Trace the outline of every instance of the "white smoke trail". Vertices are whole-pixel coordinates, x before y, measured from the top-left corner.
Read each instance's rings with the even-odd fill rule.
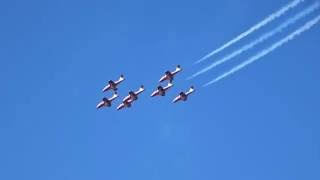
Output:
[[[320,15],[317,16],[317,17],[306,23],[306,24],[284,38],[274,44],[268,48],[265,49],[261,51],[261,52],[245,61],[237,66],[236,66],[229,71],[219,76],[213,80],[204,85],[204,87],[208,86],[219,81],[236,72],[244,68],[254,62],[258,60],[277,49],[284,45],[290,41],[295,39],[298,36],[311,28],[318,23],[319,23],[320,19]]]
[[[301,3],[305,1],[306,0],[294,0],[276,12],[275,12],[263,20],[246,31],[242,33],[235,38],[226,43],[217,49],[213,51],[199,60],[195,62],[196,64],[201,62],[207,59],[212,56],[228,47],[242,39],[271,22],[285,14],[286,12],[295,7]]]
[[[320,3],[318,1],[316,2],[293,17],[287,20],[275,29],[261,36],[255,40],[230,54],[229,54],[223,58],[215,62],[201,70],[189,77],[188,79],[192,79],[208,71],[225,62],[228,61],[244,52],[249,50],[259,44],[262,43],[270,38],[275,35],[283,31],[284,29],[293,24],[302,18],[310,14],[316,10],[320,7]]]

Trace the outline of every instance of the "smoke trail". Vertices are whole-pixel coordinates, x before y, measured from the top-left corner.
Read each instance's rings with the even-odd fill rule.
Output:
[[[196,64],[201,62],[205,60],[219,52],[230,46],[235,43],[244,38],[250,34],[266,25],[276,19],[285,14],[286,12],[295,7],[301,3],[305,1],[306,0],[294,0],[276,12],[272,14],[257,24],[251,27],[251,28],[237,36],[237,37],[231,40],[217,49],[213,51],[196,62]]]
[[[320,21],[320,15],[317,16],[317,17],[306,23],[306,24],[284,38],[274,44],[268,48],[265,49],[261,51],[261,52],[245,61],[237,66],[236,66],[229,71],[219,76],[213,80],[204,85],[204,87],[208,86],[219,81],[236,72],[244,68],[254,62],[258,60],[277,49],[284,45],[290,41],[295,39],[298,36],[311,28],[315,25]]]
[[[299,13],[293,17],[289,19],[283,23],[275,29],[261,36],[257,39],[239,49],[219,60],[215,62],[201,70],[189,77],[188,80],[196,77],[208,71],[225,62],[228,61],[244,52],[249,50],[259,44],[267,40],[278,33],[282,32],[284,29],[298,21],[300,19],[308,15],[316,10],[320,7],[320,2],[316,2],[310,6]]]

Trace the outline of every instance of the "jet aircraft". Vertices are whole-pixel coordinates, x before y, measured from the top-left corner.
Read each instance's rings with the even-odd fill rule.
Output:
[[[189,92],[184,93],[186,92],[180,92],[180,93],[173,101],[173,103],[175,103],[181,100],[182,101],[186,101],[187,100],[189,95],[195,91],[194,87],[192,85],[189,90],[187,91]]]
[[[159,86],[158,85],[157,90],[154,91],[151,95],[151,97],[158,96],[165,96],[166,95],[166,91],[170,89],[173,85],[174,84],[170,83],[165,87]]]
[[[125,80],[124,75],[120,75],[120,77],[117,81],[113,82],[115,81],[110,80],[106,86],[104,87],[102,91],[105,92],[109,90],[114,90],[112,91],[116,92],[118,88],[118,86],[121,82]]]
[[[134,100],[130,99],[128,99],[128,100],[121,103],[117,108],[117,110],[120,110],[126,107],[126,108],[130,108],[131,107]]]
[[[123,100],[123,102],[125,102],[129,100],[130,100],[134,101],[138,99],[138,95],[140,94],[145,90],[143,85],[141,85],[141,86],[138,90],[134,92],[135,91],[130,91],[128,96],[126,96]]]
[[[108,99],[109,98],[103,98],[101,102],[95,107],[98,109],[99,109],[103,107],[110,107],[112,103],[112,101],[113,101],[119,96],[115,93],[112,97]]]
[[[181,71],[182,71],[182,69],[180,65],[177,65],[176,69],[174,71],[170,72],[171,71],[166,71],[164,76],[161,77],[159,81],[160,83],[166,80],[170,80],[169,81],[171,84],[173,80],[175,75]]]

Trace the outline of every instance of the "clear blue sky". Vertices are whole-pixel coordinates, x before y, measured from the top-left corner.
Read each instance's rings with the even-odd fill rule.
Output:
[[[191,81],[184,79],[207,64],[192,66],[195,61],[248,28],[284,5],[288,0],[267,1],[247,0],[204,1],[172,0],[151,1],[147,0],[88,1],[70,0],[33,0],[25,1],[12,0],[0,2],[1,33],[0,38],[0,80],[1,84],[0,123],[0,180],[99,180],[103,179],[114,180],[213,180],[320,180],[320,110],[319,59],[320,25],[246,69],[212,86],[201,88],[203,84],[292,31],[289,29],[253,50],[238,57],[233,61]],[[127,78],[118,91],[122,98],[130,90],[144,84],[147,89],[131,109],[119,112],[114,111],[120,100],[109,109],[96,110],[95,106],[103,96],[111,96],[110,92],[102,95],[101,90],[108,80],[118,78],[122,72]],[[185,70],[176,78],[175,85],[165,98],[149,98],[164,70],[173,69],[176,64],[181,64]],[[310,0],[268,26],[215,57],[220,57],[275,27],[285,19],[314,2]],[[172,104],[171,100],[179,91],[187,89],[193,83],[198,90],[186,103]],[[320,12],[320,10],[291,27],[296,28]]]

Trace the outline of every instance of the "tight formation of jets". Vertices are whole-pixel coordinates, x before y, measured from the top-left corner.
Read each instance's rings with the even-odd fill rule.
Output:
[[[107,84],[103,89],[102,92],[113,91],[113,96],[109,98],[103,98],[101,102],[100,101],[96,107],[98,109],[99,109],[103,107],[111,107],[113,101],[118,98],[118,92],[117,94],[118,87],[125,79],[125,78],[122,74],[119,79],[115,81],[110,80]],[[168,84],[164,87],[160,85],[157,88],[151,95],[151,97],[160,96],[165,96],[167,91],[174,86],[173,85],[174,76],[183,70],[182,69],[179,64],[174,71],[166,71],[164,75],[160,78],[159,83],[164,83],[162,82],[168,81]],[[138,90],[134,91],[130,91],[128,95],[123,99],[121,104],[117,107],[117,110],[120,110],[124,108],[130,108],[132,105],[134,101],[138,100],[138,96],[143,92],[146,90],[142,84],[141,86]],[[193,86],[191,86],[189,90],[186,92],[180,92],[178,96],[173,99],[173,103],[175,103],[179,101],[185,101],[187,100],[189,95],[193,93],[195,90]]]

